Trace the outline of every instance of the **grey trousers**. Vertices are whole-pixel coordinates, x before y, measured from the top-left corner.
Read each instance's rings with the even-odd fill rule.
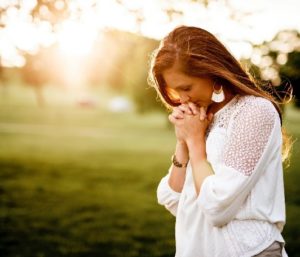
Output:
[[[281,242],[275,241],[271,244],[271,245],[264,250],[258,254],[253,256],[254,257],[282,257],[282,248],[283,246]]]

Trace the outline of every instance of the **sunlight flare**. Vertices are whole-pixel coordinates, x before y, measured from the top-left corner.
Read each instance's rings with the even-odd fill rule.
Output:
[[[81,23],[77,21],[65,21],[62,25],[61,29],[57,32],[57,39],[59,46],[60,51],[62,55],[73,57],[80,57],[87,56],[91,52],[92,48],[97,36],[97,32],[94,28]]]

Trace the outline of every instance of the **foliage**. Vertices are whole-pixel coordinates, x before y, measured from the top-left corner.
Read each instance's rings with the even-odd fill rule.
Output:
[[[296,96],[295,103],[300,109],[300,51],[296,52],[296,51],[288,54],[288,56],[287,63],[283,66],[281,67],[280,71],[280,75],[283,77],[288,77],[290,81],[293,86],[294,94]]]
[[[280,95],[283,96],[282,92],[288,90],[289,87],[292,87],[295,98],[295,102],[296,106],[299,106],[300,93],[299,90],[299,80],[300,72],[299,68],[300,62],[299,55],[300,33],[295,30],[284,30],[277,33],[273,39],[269,41],[266,41],[259,45],[254,45],[254,51],[250,61],[252,64],[258,68],[258,74],[260,79],[266,80],[270,80],[273,85],[277,87]]]

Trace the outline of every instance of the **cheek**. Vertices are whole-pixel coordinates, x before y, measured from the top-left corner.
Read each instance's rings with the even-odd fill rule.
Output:
[[[211,98],[211,93],[206,91],[207,92],[201,92],[197,91],[192,95],[192,99],[196,102],[202,106],[206,106],[206,107],[210,105],[212,103]]]
[[[206,90],[202,89],[204,90],[199,89],[198,90],[194,90],[192,93],[192,95],[195,99],[196,100],[203,101],[205,102],[209,100],[210,98],[210,92]]]

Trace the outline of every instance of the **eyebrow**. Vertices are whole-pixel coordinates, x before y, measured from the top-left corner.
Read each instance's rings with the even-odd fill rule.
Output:
[[[180,85],[175,88],[177,89],[178,88],[182,88],[191,86],[193,84],[188,84],[184,85]]]

